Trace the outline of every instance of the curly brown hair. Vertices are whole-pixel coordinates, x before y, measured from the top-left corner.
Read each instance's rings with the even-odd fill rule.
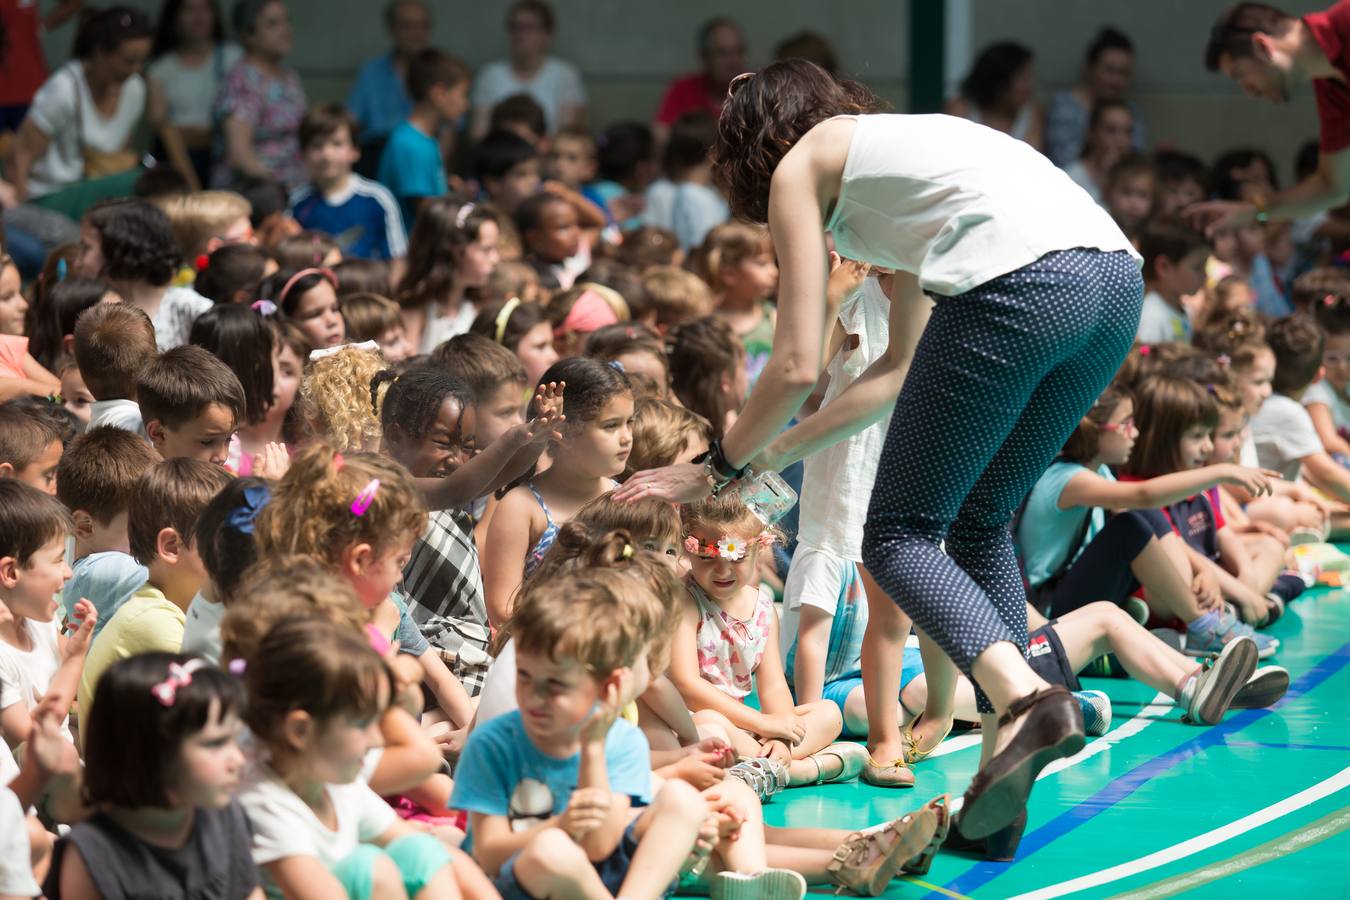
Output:
[[[366,453],[338,454],[331,446],[316,443],[296,456],[284,477],[275,485],[271,500],[259,514],[255,524],[255,536],[260,554],[265,557],[283,554],[307,554],[333,562],[349,547],[358,543],[370,544],[376,554],[382,554],[412,533],[420,536],[426,527],[427,506],[406,469],[386,457]],[[353,502],[378,479],[378,485],[366,510],[360,515],[353,514]]]
[[[798,140],[820,122],[838,115],[876,113],[889,106],[859,82],[835,78],[819,66],[804,59],[789,59],[769,65],[757,73],[740,75],[732,81],[718,124],[717,137],[711,156],[716,180],[727,194],[733,215],[748,222],[767,223],[770,181],[777,165]]]

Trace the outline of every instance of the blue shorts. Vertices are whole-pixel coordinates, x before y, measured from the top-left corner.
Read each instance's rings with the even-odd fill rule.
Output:
[[[597,873],[608,891],[617,897],[638,845],[638,840],[635,832],[636,818],[626,828],[618,845],[612,854],[604,860],[594,864]],[[515,876],[514,865],[519,854],[517,852],[504,863],[493,883],[503,900],[538,900],[524,890]],[[678,885],[678,881],[673,881],[662,896],[670,896]]]
[[[861,687],[863,683],[860,672],[854,670],[843,677],[827,683],[823,686],[822,695],[823,699],[830,701],[837,706],[842,718],[846,701],[854,689]],[[904,650],[900,686],[901,692],[919,674],[923,672],[923,664],[920,652],[917,648],[906,646]],[[864,736],[851,732],[846,723],[842,737],[859,737]]]

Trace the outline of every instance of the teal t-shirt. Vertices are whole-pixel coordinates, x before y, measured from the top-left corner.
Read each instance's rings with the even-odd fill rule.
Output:
[[[398,202],[406,228],[412,230],[418,210],[418,202],[421,198],[442,196],[447,193],[448,187],[439,143],[435,138],[424,133],[405,120],[394,129],[381,155],[377,180],[386,186]]]
[[[1076,475],[1089,470],[1080,464],[1057,459],[1041,477],[1031,491],[1015,536],[1022,554],[1029,582],[1034,587],[1041,585],[1057,572],[1064,563],[1074,561],[1085,547],[1105,525],[1105,510],[1081,507],[1060,510],[1058,502],[1064,488]],[[1083,540],[1076,546],[1071,546],[1082,526],[1085,515],[1091,517]],[[1111,482],[1115,479],[1109,468],[1103,464],[1095,473]]]

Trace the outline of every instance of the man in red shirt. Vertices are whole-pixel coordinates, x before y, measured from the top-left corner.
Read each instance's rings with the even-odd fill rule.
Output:
[[[1247,95],[1277,103],[1287,102],[1295,83],[1310,80],[1315,94],[1320,125],[1319,166],[1311,176],[1283,191],[1251,202],[1211,201],[1192,205],[1184,213],[1209,230],[1255,221],[1294,219],[1339,206],[1350,200],[1350,0],[1342,0],[1329,9],[1300,18],[1262,3],[1240,3],[1218,19],[1213,28],[1205,54],[1206,67],[1236,81]]]
[[[746,40],[740,27],[734,20],[719,17],[704,23],[698,31],[698,45],[702,68],[699,72],[676,78],[668,86],[653,124],[653,133],[659,147],[663,146],[675,121],[685,114],[694,111],[706,111],[715,119],[720,116],[730,80],[746,70]]]

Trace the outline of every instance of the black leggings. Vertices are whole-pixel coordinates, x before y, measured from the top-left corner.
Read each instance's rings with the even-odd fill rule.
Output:
[[[935,310],[919,342],[892,417],[870,503],[863,545],[864,564],[883,588],[968,676],[975,658],[993,643],[1008,641],[1027,652],[1026,595],[1008,527],[1015,509],[1050,463],[1076,425],[1110,381],[1131,346],[1142,307],[1143,285],[1138,265],[1130,253],[1077,249],[1051,253],[1028,265],[954,297],[935,297]],[[992,705],[976,683],[979,710],[992,713]]]
[[[1049,618],[1057,618],[1096,601],[1105,600],[1121,606],[1140,586],[1130,566],[1153,538],[1159,539],[1173,532],[1170,524],[1159,510],[1124,511],[1112,516],[1063,575],[1034,588],[1034,605]]]

